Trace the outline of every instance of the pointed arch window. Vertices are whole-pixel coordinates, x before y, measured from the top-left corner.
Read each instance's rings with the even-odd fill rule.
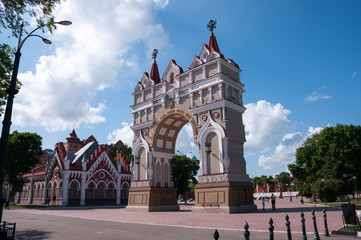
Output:
[[[74,182],[73,182],[70,187],[70,198],[72,199],[76,199],[77,197],[77,193],[78,189],[77,188],[77,184]]]
[[[173,71],[170,75],[170,83],[174,83],[175,82],[174,78],[174,74]]]
[[[92,183],[90,183],[88,187],[88,198],[90,199],[94,199],[94,184]]]
[[[98,199],[104,199],[105,195],[104,192],[105,188],[103,183],[102,183],[98,185]]]
[[[113,184],[110,184],[108,187],[108,199],[113,199],[114,197],[114,188]]]

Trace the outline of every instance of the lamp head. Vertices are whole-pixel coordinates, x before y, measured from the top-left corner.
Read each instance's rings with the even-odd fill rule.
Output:
[[[61,25],[67,26],[72,24],[72,22],[67,20],[62,20],[64,21],[54,22]]]
[[[49,39],[43,38],[42,37],[42,41],[47,44],[52,44],[52,43]]]

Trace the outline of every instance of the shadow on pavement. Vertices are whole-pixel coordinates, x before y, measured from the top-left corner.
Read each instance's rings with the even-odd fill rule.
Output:
[[[38,240],[47,239],[51,236],[51,232],[40,230],[32,229],[28,229],[26,230],[16,231],[15,234],[15,239]]]

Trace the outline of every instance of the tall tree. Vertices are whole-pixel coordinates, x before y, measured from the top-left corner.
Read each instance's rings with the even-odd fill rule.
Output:
[[[345,181],[346,185],[347,186],[352,186],[354,175],[356,178],[357,183],[360,187],[361,171],[360,173],[361,165],[360,157],[361,155],[361,126],[347,125],[338,124],[334,127],[327,127],[319,133],[314,135],[306,140],[301,147],[296,150],[296,161],[294,164],[290,164],[288,167],[294,177],[301,181],[309,183],[313,183],[321,179],[337,179]],[[352,188],[350,187],[346,190],[352,193]],[[346,178],[342,177],[345,173]]]
[[[280,174],[276,174],[275,177],[276,180],[280,186],[281,191],[285,191],[286,187],[286,185],[290,183],[290,174],[287,172],[281,172]]]
[[[188,191],[190,190],[189,185],[189,181],[192,181],[193,183],[197,183],[197,179],[195,177],[199,169],[199,161],[196,157],[190,158],[185,155],[174,155],[171,160],[171,164],[172,172],[171,177],[177,190],[177,194],[184,194]]]
[[[35,20],[40,28],[48,28],[51,32],[55,27],[52,12],[57,4],[62,0],[1,0],[0,5],[0,34],[4,35],[4,30],[9,30],[9,35],[15,38],[19,38],[21,31],[21,26],[28,26],[30,22]],[[7,98],[6,90],[10,84],[10,79],[13,66],[12,60],[15,47],[9,44],[11,43],[2,42],[0,45],[0,117],[4,111],[3,107]],[[21,86],[18,82],[18,88]],[[3,38],[3,42],[7,38]]]
[[[38,134],[26,132],[22,133],[15,131],[9,136],[9,140],[7,158],[5,168],[6,179],[12,188],[10,194],[10,199],[13,201],[16,192],[21,192],[25,181],[22,177],[22,175],[31,171],[36,165],[39,161],[39,158],[42,154],[42,138]]]

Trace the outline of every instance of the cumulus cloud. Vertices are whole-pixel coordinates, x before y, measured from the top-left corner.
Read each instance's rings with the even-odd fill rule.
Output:
[[[288,171],[287,166],[295,161],[295,157],[296,149],[299,148],[306,139],[316,133],[320,132],[323,129],[319,127],[316,128],[310,126],[307,133],[296,132],[292,133],[286,133],[283,138],[281,142],[276,146],[273,152],[267,155],[261,155],[258,161],[258,165],[264,169],[278,169],[276,168],[284,169],[284,171]]]
[[[59,131],[78,127],[82,125],[92,125],[107,121],[102,114],[106,107],[106,102],[102,101],[93,103],[98,92],[110,87],[120,85],[119,77],[132,73],[138,68],[137,61],[139,57],[131,50],[142,43],[149,52],[154,48],[162,47],[168,44],[168,36],[161,25],[156,23],[154,14],[155,10],[166,6],[168,2],[163,0],[147,1],[102,1],[98,0],[90,1],[81,0],[73,1],[69,0],[62,3],[54,14],[59,19],[69,19],[74,23],[69,27],[59,26],[51,37],[54,43],[59,44],[53,55],[40,57],[36,65],[36,71],[19,74],[19,78],[23,85],[21,90],[17,96],[14,106],[13,123],[20,126],[43,126],[48,131]]]
[[[198,148],[194,142],[193,131],[191,126],[188,122],[182,129],[179,133],[176,143],[176,150],[177,150],[176,154],[184,154],[188,156],[189,157],[196,156],[199,160],[199,155]]]
[[[262,100],[255,103],[250,103],[245,106],[247,109],[244,114],[244,121],[246,133],[245,153],[248,155],[253,155],[261,153],[266,151],[270,148],[268,147],[273,144],[276,137],[282,135],[287,131],[295,125],[287,118],[291,113],[291,111],[286,109],[279,103],[274,105],[264,100]]]
[[[115,143],[120,140],[127,145],[132,147],[132,142],[134,138],[134,134],[132,130],[131,129],[129,124],[125,122],[122,122],[122,127],[118,129],[114,129],[110,134],[109,132],[107,136],[108,142],[109,144],[114,143]]]
[[[326,87],[322,87],[318,89],[317,90],[312,92],[311,94],[306,97],[304,101],[307,102],[315,102],[319,100],[331,99],[333,97],[328,95],[327,95],[320,92],[321,91]]]

